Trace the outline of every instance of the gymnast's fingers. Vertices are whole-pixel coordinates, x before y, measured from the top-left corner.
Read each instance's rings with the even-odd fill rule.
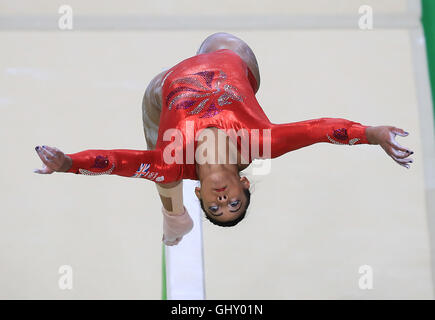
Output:
[[[48,154],[44,149],[38,146],[35,149],[39,157],[45,166],[54,171],[56,171],[56,168],[59,166],[53,160],[53,159],[52,155]],[[44,172],[39,172],[42,173]]]
[[[42,152],[42,148],[38,146],[35,149],[38,155],[42,162],[46,165],[50,162],[49,161],[45,154]]]
[[[413,159],[399,159],[395,157],[396,156],[390,154],[391,158],[398,163],[398,164],[403,166],[409,169],[410,167],[410,163],[414,162],[413,161]]]
[[[41,150],[44,155],[50,160],[54,160],[56,157],[55,153],[53,153],[53,152],[49,150],[47,146],[42,146],[42,149]]]
[[[390,138],[387,142],[396,149],[400,151],[407,152],[409,151],[409,154],[411,151],[409,149],[402,146],[395,140],[395,133],[391,131]]]
[[[390,156],[397,162],[401,164],[403,164],[412,163],[413,161],[414,160],[410,158],[406,159],[400,159],[398,158],[393,155]]]
[[[43,146],[41,152],[49,161],[49,167],[55,170],[56,172],[62,166],[64,159],[65,158],[61,158],[59,154],[55,151],[54,150],[50,151],[47,146]]]
[[[59,157],[63,154],[62,153],[59,149],[53,147],[47,146],[42,146],[43,148],[44,149],[55,158],[61,158]]]
[[[396,148],[391,147],[391,152],[396,158],[403,159],[411,155],[412,154],[414,153],[412,152],[410,153],[398,150],[394,149]]]
[[[396,134],[401,136],[405,137],[409,135],[409,133],[402,129],[395,127],[391,127],[391,131]]]
[[[44,174],[50,174],[54,172],[53,170],[49,168],[44,164],[42,169],[35,169],[34,171],[35,173]]]
[[[395,156],[394,152],[393,147],[387,144],[382,144],[381,146],[388,155],[395,161],[400,165],[401,165],[408,168],[409,170],[409,163],[411,163],[414,161],[411,159],[401,159]]]

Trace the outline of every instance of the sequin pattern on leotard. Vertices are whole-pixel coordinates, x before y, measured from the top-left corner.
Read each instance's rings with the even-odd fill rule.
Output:
[[[177,79],[170,83],[169,88],[169,92],[166,97],[166,104],[169,110],[176,109],[187,109],[189,115],[200,114],[200,118],[207,118],[212,117],[220,113],[224,106],[231,104],[235,101],[243,102],[244,98],[239,92],[238,88],[228,83],[227,82],[227,74],[219,69],[218,71],[203,71],[193,74],[188,75],[180,79]]]

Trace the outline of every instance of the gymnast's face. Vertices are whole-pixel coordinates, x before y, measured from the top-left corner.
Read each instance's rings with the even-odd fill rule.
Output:
[[[202,200],[204,208],[209,216],[216,220],[223,222],[234,220],[243,212],[246,207],[247,200],[244,189],[249,189],[250,183],[246,177],[241,177],[237,174],[231,171],[223,170],[222,171],[211,173],[201,181],[201,188],[195,188],[195,192],[197,197]]]

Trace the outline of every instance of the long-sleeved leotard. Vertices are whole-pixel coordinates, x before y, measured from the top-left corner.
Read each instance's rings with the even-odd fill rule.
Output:
[[[341,118],[323,118],[283,124],[275,124],[271,123],[255,98],[256,81],[246,64],[236,53],[225,48],[214,52],[198,55],[184,60],[167,71],[162,81],[162,106],[156,150],[89,150],[67,155],[74,161],[68,172],[91,175],[114,174],[122,176],[142,178],[161,183],[167,183],[184,179],[198,180],[195,168],[195,162],[191,154],[196,149],[197,143],[195,136],[202,128],[215,127],[227,131],[242,132],[241,136],[249,136],[252,142],[248,154],[248,163],[257,158],[275,158],[291,151],[321,142],[325,142],[345,145],[368,144],[365,131],[368,126]],[[165,161],[164,152],[170,147],[182,152],[183,160],[171,164]],[[169,137],[176,132],[183,138],[176,143],[164,136],[165,132]],[[270,145],[270,153],[262,154],[263,147]],[[236,142],[240,151],[241,138]]]

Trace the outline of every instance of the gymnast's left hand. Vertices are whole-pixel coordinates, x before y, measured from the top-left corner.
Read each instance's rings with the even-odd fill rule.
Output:
[[[41,174],[50,174],[54,172],[66,172],[71,167],[72,163],[72,159],[57,148],[53,147],[45,146],[37,146],[35,149],[39,157],[43,163],[43,167],[40,169],[35,169],[34,172]]]
[[[406,137],[410,134],[404,130],[393,126],[376,126],[372,127],[367,127],[366,132],[367,139],[370,144],[379,144],[390,157],[396,162],[400,165],[410,169],[410,163],[413,163],[413,159],[407,157],[415,153],[409,149],[402,146],[395,140],[396,135]]]

